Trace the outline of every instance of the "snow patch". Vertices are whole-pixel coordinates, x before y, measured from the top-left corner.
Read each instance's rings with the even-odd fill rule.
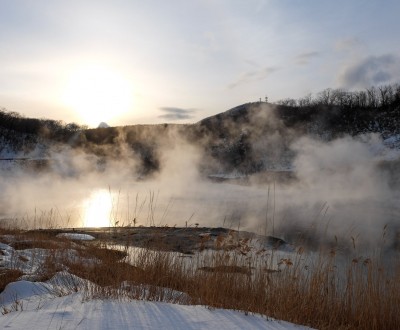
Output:
[[[56,237],[61,238],[66,238],[72,240],[88,241],[95,240],[95,237],[92,236],[87,234],[71,233],[61,233],[56,236]]]

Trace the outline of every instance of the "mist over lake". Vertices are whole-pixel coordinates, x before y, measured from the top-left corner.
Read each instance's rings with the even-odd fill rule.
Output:
[[[26,228],[56,227],[161,226],[205,226],[241,229],[278,236],[291,241],[306,237],[311,245],[340,238],[343,244],[350,244],[350,237],[359,237],[360,244],[370,244],[381,236],[384,226],[390,227],[389,243],[396,246],[400,209],[398,205],[399,189],[398,167],[400,153],[396,143],[397,135],[385,136],[370,131],[355,136],[336,134],[328,139],[315,134],[304,134],[299,127],[290,127],[268,105],[251,104],[225,112],[222,118],[209,118],[201,122],[199,126],[162,126],[114,128],[102,128],[75,133],[67,144],[50,144],[40,140],[30,152],[12,154],[1,162],[1,213],[2,221],[17,221]]]

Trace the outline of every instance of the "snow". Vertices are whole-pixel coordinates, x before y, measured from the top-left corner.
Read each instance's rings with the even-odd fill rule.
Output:
[[[57,237],[61,238],[66,238],[71,240],[75,240],[88,241],[93,240],[96,238],[92,236],[87,234],[71,233],[60,233],[62,234],[58,234]]]
[[[400,134],[398,135],[394,135],[388,138],[387,138],[383,141],[385,145],[389,145],[389,146],[397,144],[395,143],[400,143]]]
[[[394,135],[387,138],[383,141],[383,144],[387,147],[393,150],[393,149],[399,151],[400,147],[400,134],[396,135]],[[397,155],[398,157],[398,152]]]
[[[0,269],[14,269],[21,270],[25,275],[21,278],[26,279],[34,279],[40,273],[44,263],[49,256],[56,257],[54,258],[62,257],[67,258],[72,261],[79,257],[75,249],[64,249],[64,251],[39,248],[35,248],[20,250],[16,250],[10,245],[0,242]],[[12,242],[16,239],[11,235],[6,239]],[[93,260],[86,259],[86,262],[93,262]],[[5,236],[1,236],[0,239],[5,240]]]
[[[186,293],[168,288],[158,286],[150,285],[145,285],[141,284],[137,285],[133,285],[125,280],[121,285],[121,289],[127,290],[136,297],[141,300],[146,300],[146,296],[147,297],[151,295],[161,297],[163,302],[179,302],[179,304],[190,304],[191,300],[192,300],[190,296]]]
[[[54,290],[55,284],[39,282],[35,283],[24,281],[10,283],[0,295],[0,300],[4,306],[0,309],[4,315],[0,316],[0,328],[23,329],[91,329],[105,330],[120,329],[214,329],[248,329],[281,330],[309,329],[309,328],[271,319],[257,315],[247,314],[236,311],[220,309],[214,309],[198,305],[180,305],[161,302],[138,301],[140,300],[125,301],[106,299],[101,300],[97,299],[87,300],[82,292],[73,292],[61,296],[51,294]],[[52,283],[58,282],[53,278]],[[62,274],[56,276],[66,276]]]
[[[32,282],[46,257],[52,252],[48,250],[35,248],[22,250],[16,250],[8,244],[0,243],[1,256],[0,267],[24,270],[25,274],[16,282],[9,283],[0,295],[0,329],[10,328],[15,329],[134,329],[262,329],[268,330],[289,329],[310,329],[283,321],[274,320],[264,316],[229,310],[216,309],[201,305],[185,305],[191,303],[191,298],[185,293],[167,288],[123,282],[118,290],[118,299],[95,299],[98,286],[88,280],[80,278],[65,271],[59,272],[49,280],[45,282]],[[158,292],[163,301],[146,301],[149,292]],[[66,250],[66,256],[73,258],[77,255],[75,250]],[[123,290],[127,290],[131,295],[126,295]],[[172,301],[179,302],[173,305]],[[140,299],[135,301],[132,297]]]
[[[20,301],[24,299],[29,299],[36,296],[40,297],[46,294],[50,294],[52,286],[46,283],[25,281],[26,280],[20,280],[22,281],[14,282],[8,284],[4,291],[0,295],[0,302],[2,306],[10,305],[14,303],[18,300]]]

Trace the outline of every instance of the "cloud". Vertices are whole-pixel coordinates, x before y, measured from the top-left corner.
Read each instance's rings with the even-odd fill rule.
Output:
[[[375,56],[369,56],[358,62],[349,65],[344,68],[339,77],[340,84],[347,88],[366,88],[371,86],[396,82],[396,81],[400,75],[400,57],[392,54],[385,54],[387,55]]]
[[[336,51],[349,51],[360,50],[364,48],[365,46],[365,44],[359,39],[355,37],[351,38],[341,39],[335,43],[334,47]]]
[[[194,109],[185,109],[174,107],[161,107],[160,110],[164,112],[164,113],[165,114],[157,116],[160,118],[170,120],[181,120],[190,119],[194,118],[194,117],[193,113],[197,111]]]
[[[251,82],[263,80],[269,76],[269,75],[278,70],[278,68],[276,67],[265,67],[261,69],[254,71],[249,71],[244,73],[235,81],[229,84],[228,87],[230,89],[236,88],[237,86]]]
[[[314,51],[310,52],[308,52],[297,55],[295,59],[296,60],[296,64],[301,65],[305,65],[309,63],[311,59],[320,56],[320,52]]]

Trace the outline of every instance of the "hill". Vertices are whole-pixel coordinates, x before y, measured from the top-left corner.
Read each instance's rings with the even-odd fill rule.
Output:
[[[292,147],[293,143],[303,137],[307,137],[326,142],[345,136],[357,137],[367,134],[377,134],[389,148],[398,148],[400,144],[400,88],[392,85],[390,97],[379,96],[378,92],[384,89],[373,89],[373,98],[366,92],[354,92],[340,95],[340,90],[325,90],[314,99],[284,100],[275,104],[263,102],[246,103],[193,124],[184,125],[172,124],[146,125],[137,125],[88,129],[73,123],[67,124],[57,121],[42,119],[24,118],[18,114],[0,110],[0,158],[8,158],[51,159],[54,151],[70,148],[94,157],[96,169],[102,169],[109,160],[122,161],[134,158],[136,162],[132,171],[141,176],[147,176],[157,173],[162,167],[163,152],[182,144],[190,144],[201,154],[198,170],[205,175],[234,173],[244,175],[268,171],[286,171],[292,168],[292,161],[296,154]],[[363,94],[366,102],[360,101]]]

